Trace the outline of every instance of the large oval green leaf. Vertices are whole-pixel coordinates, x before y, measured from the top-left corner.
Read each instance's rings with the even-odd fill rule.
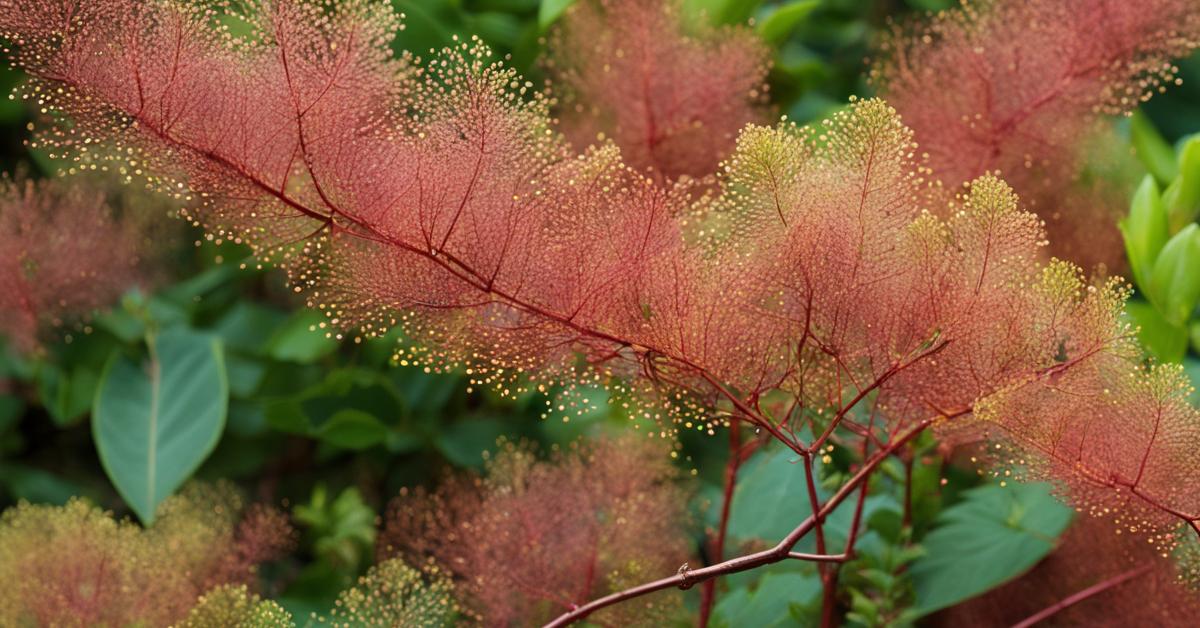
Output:
[[[145,524],[152,523],[157,505],[185,482],[215,447],[223,431],[228,403],[228,384],[220,342],[213,336],[183,329],[166,331],[148,342],[148,357],[140,364],[121,354],[114,355],[105,369],[93,407],[93,433],[101,461],[111,481],[132,509]]]
[[[923,615],[948,607],[997,587],[1027,571],[1055,547],[1057,537],[1066,529],[1072,518],[1072,510],[1063,505],[1051,494],[1049,485],[1013,483],[1006,487],[988,485],[967,491],[964,500],[942,512],[938,519],[938,526],[920,542],[927,553],[912,565],[910,572],[914,585],[918,612]]]

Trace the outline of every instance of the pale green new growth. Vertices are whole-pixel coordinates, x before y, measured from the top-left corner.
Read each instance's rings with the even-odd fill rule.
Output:
[[[200,598],[197,605],[177,628],[294,628],[296,625],[290,614],[274,601],[261,599],[258,595],[250,593],[245,585],[225,585],[212,590]]]
[[[451,583],[432,566],[422,572],[409,567],[401,559],[391,559],[374,566],[358,582],[356,586],[341,593],[330,616],[330,625],[343,628],[404,626],[411,627],[451,626],[458,613],[458,606],[453,596]]]

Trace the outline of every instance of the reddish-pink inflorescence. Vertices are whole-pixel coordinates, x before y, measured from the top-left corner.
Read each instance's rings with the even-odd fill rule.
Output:
[[[671,179],[684,175],[702,177],[714,173],[719,161],[731,152],[738,132],[747,124],[761,122],[766,116],[768,49],[750,30],[742,27],[715,28],[706,24],[704,17],[688,16],[681,8],[680,0],[586,0],[574,3],[551,33],[547,67],[561,92],[560,116],[564,132],[580,149],[610,137],[621,149],[623,158],[633,168]]]
[[[858,101],[818,126],[747,127],[721,170],[718,191],[700,195],[687,182],[665,183],[625,164],[610,143],[577,155],[553,129],[546,98],[494,62],[477,43],[456,45],[422,68],[392,56],[387,45],[396,17],[377,2],[279,0],[238,16],[257,28],[236,38],[219,26],[224,11],[181,2],[43,0],[20,12],[0,12],[0,33],[13,43],[12,58],[35,78],[24,94],[72,121],[41,136],[79,159],[135,161],[155,184],[192,201],[192,215],[218,239],[242,240],[289,271],[294,286],[328,316],[329,333],[359,339],[402,325],[417,347],[401,349],[397,359],[437,370],[465,365],[474,385],[520,386],[586,379],[643,395],[639,412],[674,419],[679,429],[711,429],[737,416],[811,460],[840,425],[872,441],[904,442],[932,422],[977,424],[1021,447],[1035,475],[1066,480],[1079,506],[1119,509],[1162,542],[1179,519],[1196,525],[1197,487],[1166,482],[1193,467],[1195,411],[1171,402],[1169,419],[1160,400],[1178,399],[1169,378],[1140,368],[1140,351],[1119,312],[1127,289],[1116,281],[1089,282],[1068,262],[1041,263],[1044,228],[1003,181],[986,173],[964,188],[952,169],[953,196],[943,191],[897,113],[880,100]],[[802,443],[806,426],[818,436]]]
[[[280,557],[293,537],[285,515],[260,507],[247,508],[229,485],[191,485],[162,505],[154,528],[145,529],[77,499],[61,507],[23,504],[5,512],[0,521],[0,578],[5,594],[0,597],[0,624],[13,625],[93,626],[102,625],[169,625],[182,619],[204,591],[222,584],[255,585],[257,564]]]
[[[1104,159],[1120,159],[1120,152],[1096,147],[1111,142],[1109,124],[1103,116],[1127,113],[1175,78],[1171,60],[1200,45],[1200,15],[1189,0],[1152,0],[1144,3],[1119,0],[1037,0],[1029,2],[966,1],[960,9],[943,12],[928,22],[898,29],[882,44],[881,59],[872,72],[883,94],[913,129],[922,150],[949,189],[985,173],[998,171],[1047,223],[1054,253],[1086,266],[1101,262],[1123,268],[1122,245],[1114,223],[1126,210],[1133,181],[1111,181],[1101,171]]]
[[[19,350],[30,351],[38,348],[40,337],[49,329],[76,322],[95,310],[111,304],[125,290],[138,284],[141,278],[139,233],[132,222],[121,222],[114,217],[102,191],[74,181],[35,181],[20,179],[0,181],[0,329]]]
[[[393,502],[379,543],[381,559],[401,554],[411,564],[421,564],[431,558],[456,577],[456,587],[465,605],[488,625],[535,625],[605,594],[673,570],[688,562],[689,545],[679,532],[685,525],[685,497],[662,441],[628,436],[615,440],[599,440],[557,454],[549,461],[539,461],[531,448],[508,443],[489,461],[485,478],[461,477],[444,483],[437,492],[407,491]],[[637,605],[614,607],[596,618],[615,625],[648,625],[660,623],[679,599],[659,596]]]

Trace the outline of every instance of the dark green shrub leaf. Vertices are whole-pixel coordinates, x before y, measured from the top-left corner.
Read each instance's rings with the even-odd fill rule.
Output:
[[[938,518],[938,526],[920,542],[927,553],[912,564],[910,572],[915,586],[917,610],[923,615],[955,604],[985,592],[1018,576],[1030,568],[1054,548],[1056,538],[1067,528],[1073,512],[1051,496],[1048,484],[1033,484],[1012,484],[1006,487],[990,485],[966,491],[964,501],[945,510]]]
[[[818,0],[796,0],[778,8],[762,21],[758,29],[760,36],[770,45],[777,46],[787,39],[796,26],[804,20],[818,5]]]
[[[446,424],[436,440],[436,445],[439,451],[454,464],[466,467],[480,467],[483,463],[483,452],[494,449],[498,438],[504,434],[504,426],[500,421],[484,418],[470,418]]]
[[[714,610],[714,617],[716,625],[733,627],[744,626],[776,627],[793,625],[793,608],[806,606],[815,603],[821,592],[821,582],[813,571],[782,572],[775,570],[765,572],[754,588],[738,587],[721,596]]]
[[[173,493],[199,466],[215,447],[223,430],[228,406],[228,386],[221,345],[213,336],[184,329],[174,329],[149,340],[149,358],[140,364],[121,354],[116,354],[105,369],[93,407],[93,434],[102,464],[117,490],[144,523],[151,524],[158,504]]]
[[[373,416],[360,410],[346,408],[333,414],[320,428],[317,432],[318,438],[335,446],[348,449],[365,449],[383,442],[387,437],[389,429]]]

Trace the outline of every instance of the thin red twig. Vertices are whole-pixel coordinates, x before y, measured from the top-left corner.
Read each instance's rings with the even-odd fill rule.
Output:
[[[729,455],[725,471],[723,500],[717,534],[712,545],[712,560],[717,563],[723,560],[725,543],[731,507],[738,471],[743,460],[741,446],[740,421],[735,417],[730,420]],[[710,579],[704,583],[698,624],[699,628],[707,628],[715,598],[715,580]]]
[[[696,570],[682,569],[675,575],[638,585],[594,600],[560,616],[547,624],[545,628],[557,628],[569,625],[611,605],[669,588],[688,589],[698,583],[720,576],[749,570],[788,559],[792,548],[815,527],[816,517],[809,516],[773,548],[738,557]],[[827,516],[873,473],[876,468],[894,452],[933,424],[939,417],[923,420],[881,450],[861,467],[821,508],[818,515],[822,517]]]
[[[1153,564],[1146,564],[1103,581],[1080,591],[1042,610],[1014,625],[1013,628],[1028,628],[1050,617],[1063,610],[1145,573],[1152,568]]]

